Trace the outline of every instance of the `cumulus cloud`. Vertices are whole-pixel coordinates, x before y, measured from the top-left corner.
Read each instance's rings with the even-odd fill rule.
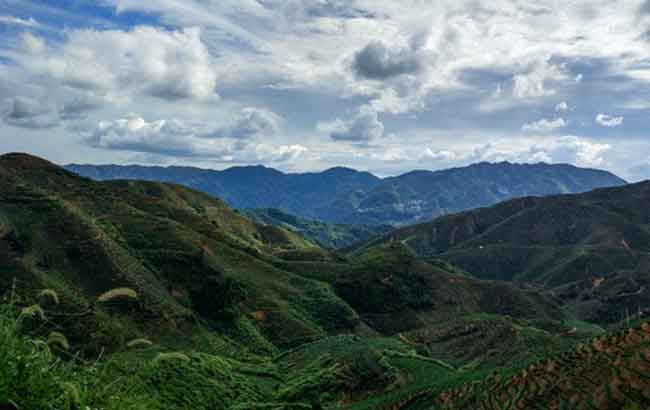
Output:
[[[276,146],[267,144],[258,144],[253,146],[253,155],[248,154],[246,162],[264,161],[277,162],[290,162],[298,160],[302,155],[309,151],[305,146],[299,144],[283,145]]]
[[[345,121],[338,118],[332,122],[318,123],[318,129],[329,134],[330,138],[336,141],[346,141],[363,143],[378,139],[384,135],[384,124],[379,120],[377,112],[369,107],[363,106],[356,115],[350,119]]]
[[[607,144],[599,143],[575,136],[565,136],[557,139],[546,148],[551,159],[556,162],[571,163],[586,166],[602,166],[605,162],[604,154],[611,149],[611,145]]]
[[[541,140],[529,140],[519,141],[515,144],[511,141],[498,141],[475,147],[471,155],[466,159],[471,162],[482,161],[542,162],[553,163],[569,163],[581,166],[595,167],[602,166],[606,163],[605,154],[611,149],[611,145],[600,143],[578,136],[562,136],[558,137],[545,138]]]
[[[452,151],[448,150],[432,150],[431,148],[427,147],[421,155],[420,160],[446,161],[451,161],[455,160],[459,158],[458,154]]]
[[[59,121],[58,116],[52,105],[42,100],[24,96],[18,96],[8,100],[8,106],[3,115],[4,122],[10,125],[19,127],[36,129],[51,128],[59,125]]]
[[[73,97],[64,103],[62,108],[60,111],[60,117],[65,120],[81,119],[85,117],[86,113],[103,107],[106,101],[105,97],[99,96],[92,93],[83,93]]]
[[[368,44],[354,55],[353,64],[353,69],[359,77],[378,80],[386,79],[405,74],[412,74],[416,73],[421,69],[422,63],[418,55],[416,47],[412,46],[408,47],[390,47],[382,42],[374,41]]]
[[[520,99],[526,99],[546,97],[554,95],[558,92],[555,89],[548,86],[548,83],[552,81],[561,81],[566,79],[567,77],[563,67],[544,61],[535,64],[533,68],[527,72],[519,74],[513,76],[513,96]]]
[[[250,138],[259,135],[275,135],[279,132],[282,120],[278,115],[268,110],[251,107],[248,107],[243,109],[234,124],[223,129],[219,129],[215,131],[215,135],[225,136],[233,138],[244,139]]]
[[[246,141],[253,138],[272,136],[278,132],[280,119],[275,113],[262,109],[249,107],[242,110],[239,117],[231,124],[219,126],[200,121],[190,121],[178,119],[165,119],[149,121],[135,114],[120,119],[99,121],[92,129],[82,129],[81,133],[86,135],[86,140],[91,146],[102,149],[130,151],[163,155],[214,157],[227,157],[234,151],[241,150],[253,143]],[[281,146],[272,149],[263,145],[259,149],[260,155],[266,153],[269,158],[295,158],[303,152],[294,146]]]
[[[205,125],[188,123],[178,120],[161,120],[149,122],[137,116],[126,118],[99,122],[96,127],[87,137],[88,143],[95,148],[136,152],[161,156],[185,157],[209,159],[221,162],[236,163],[282,162],[295,161],[309,149],[299,144],[285,145],[271,145],[271,144],[235,141],[219,138],[208,138],[204,135]]]
[[[555,106],[555,111],[558,112],[566,112],[570,109],[568,104],[566,101],[562,101]]]
[[[190,156],[198,154],[198,138],[192,134],[192,129],[184,124],[180,124],[175,121],[157,120],[159,121],[148,122],[142,118],[135,116],[129,118],[100,121],[88,139],[91,146],[104,149],[132,151],[167,155]],[[211,150],[210,155],[223,155],[228,151],[222,150],[215,152]]]
[[[569,124],[562,118],[558,118],[553,120],[545,119],[541,119],[537,121],[531,123],[527,123],[522,126],[522,131],[526,132],[539,133],[546,133],[551,132],[557,129],[565,127]]]
[[[23,36],[23,44],[28,53],[20,62],[34,74],[52,78],[71,88],[94,91],[136,92],[171,100],[185,98],[205,98],[214,96],[217,79],[209,52],[201,40],[199,28],[189,28],[178,32],[149,27],[139,27],[127,32],[115,30],[71,30],[61,49],[47,49],[43,40],[30,34]]]
[[[647,39],[640,36],[648,29],[649,17],[638,18],[640,5],[647,1],[599,2],[596,7],[584,1],[562,4],[541,0],[533,6],[524,1],[498,0],[478,3],[474,0],[404,1],[335,0],[237,1],[194,0],[172,1],[105,0],[106,7],[115,6],[116,13],[143,12],[156,16],[146,22],[160,25],[119,30],[106,27],[126,27],[123,17],[113,23],[109,12],[99,20],[83,22],[73,9],[62,14],[56,5],[33,12],[39,23],[50,23],[55,16],[73,16],[63,23],[67,29],[53,33],[47,25],[32,29],[27,8],[18,0],[10,13],[26,20],[4,19],[6,37],[0,48],[0,96],[47,96],[49,114],[35,115],[40,121],[21,120],[24,126],[54,125],[57,112],[70,130],[81,119],[96,126],[100,119],[129,119],[127,112],[136,112],[149,124],[167,118],[163,133],[191,145],[190,154],[222,145],[229,156],[243,158],[244,144],[251,158],[291,156],[291,148],[305,133],[305,125],[336,118],[319,126],[325,133],[303,139],[322,155],[322,162],[310,162],[311,154],[300,154],[298,168],[321,168],[342,163],[377,171],[372,161],[390,157],[394,173],[417,166],[421,155],[433,165],[465,164],[470,147],[500,135],[506,141],[487,150],[497,157],[514,158],[508,151],[533,160],[560,155],[549,145],[537,151],[528,150],[531,140],[553,140],[560,127],[550,133],[529,130],[522,138],[522,123],[547,118],[535,127],[554,128],[558,117],[575,122],[596,116],[588,102],[598,96],[602,112],[628,117],[638,114],[622,103],[644,98],[650,76],[647,60]],[[637,127],[618,127],[615,146],[617,169],[629,168],[624,151],[647,152],[647,141],[638,142],[640,149],[630,149],[622,140],[643,140]],[[272,105],[284,120],[257,113],[232,113],[233,107]],[[44,153],[65,151],[70,161],[87,147],[73,146],[69,149],[38,147]],[[101,162],[122,161],[125,154],[91,150]],[[260,135],[276,135],[267,148],[256,149]],[[19,135],[34,135],[22,145],[26,151],[42,133],[26,131]],[[50,146],[56,138],[65,138],[63,129],[48,131]],[[553,112],[554,105],[564,100],[580,104]],[[7,107],[1,123],[18,123]],[[400,138],[383,137],[386,128],[399,131]],[[365,148],[352,150],[338,141],[349,141]],[[565,140],[574,152],[587,150]],[[172,117],[196,120],[173,124]],[[212,105],[218,93],[228,99]],[[128,131],[145,141],[143,131]],[[372,109],[351,111],[363,103]],[[284,147],[285,153],[273,152],[272,147]],[[527,139],[526,147],[519,146],[518,138]],[[369,155],[357,162],[359,151]],[[288,128],[279,134],[276,123]]]
[[[614,128],[623,124],[624,120],[624,116],[612,116],[605,114],[601,113],[596,116],[595,121],[600,125],[604,127]]]

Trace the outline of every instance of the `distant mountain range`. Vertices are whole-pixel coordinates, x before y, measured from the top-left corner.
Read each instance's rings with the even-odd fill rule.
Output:
[[[240,209],[263,208],[276,208],[303,217],[332,223],[377,225],[390,224],[400,225],[429,220],[441,215],[492,205],[501,201],[517,197],[586,192],[595,188],[624,185],[625,181],[609,172],[592,169],[586,169],[564,164],[537,164],[489,163],[483,162],[469,166],[438,171],[414,171],[399,176],[382,179],[369,173],[346,168],[334,168],[318,173],[285,173],[261,166],[235,167],[221,171],[184,167],[157,167],[102,165],[67,165],[68,170],[96,180],[133,179],[176,183],[196,189],[223,200],[232,207]]]

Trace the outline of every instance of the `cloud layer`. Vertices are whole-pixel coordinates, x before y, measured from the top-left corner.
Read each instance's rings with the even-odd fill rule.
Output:
[[[553,2],[549,0],[441,1],[335,0],[217,0],[150,1],[126,0],[78,1],[68,7],[45,6],[34,0],[10,0],[0,19],[5,41],[0,46],[0,136],[0,150],[34,151],[60,161],[131,162],[159,161],[216,167],[263,162],[278,164],[285,170],[311,170],[344,164],[388,175],[423,167],[440,168],[481,160],[551,161],[603,167],[637,179],[650,167],[650,141],[647,134],[650,105],[646,90],[650,83],[649,49],[650,3],[646,0]]]
[[[215,95],[217,79],[210,55],[200,38],[200,29],[194,28],[171,31],[149,27],[139,27],[127,32],[112,30],[101,31],[95,30],[72,31],[64,44],[58,47],[47,47],[42,39],[26,33],[23,38],[23,45],[28,54],[20,61],[32,73],[59,81],[65,86],[76,89],[96,91],[135,92],[171,100],[186,98],[207,98]]]
[[[421,68],[422,63],[417,55],[416,51],[411,48],[390,48],[381,42],[373,41],[355,54],[353,62],[353,69],[359,76],[364,78],[381,80],[405,74],[416,74]]]

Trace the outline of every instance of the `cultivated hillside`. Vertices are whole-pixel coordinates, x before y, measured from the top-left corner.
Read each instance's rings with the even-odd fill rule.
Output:
[[[179,183],[222,199],[231,206],[241,209],[258,208],[276,208],[302,217],[335,223],[384,225],[389,224],[404,224],[427,220],[441,215],[494,204],[512,198],[532,195],[539,196],[555,194],[584,192],[596,188],[622,185],[626,182],[608,172],[565,165],[504,163],[480,163],[465,167],[439,171],[414,171],[400,176],[382,179],[367,173],[344,168],[335,168],[319,173],[287,174],[265,167],[236,167],[221,171],[216,171],[182,167],[167,167],[68,165],[67,169],[85,176],[100,180],[117,179],[138,179]]]
[[[476,277],[512,281],[552,290],[554,295],[573,302],[572,306],[581,317],[599,321],[618,321],[628,313],[650,308],[650,211],[647,205],[650,200],[650,182],[645,182],[616,188],[601,189],[578,195],[565,195],[542,198],[531,197],[512,200],[495,206],[442,217],[431,222],[403,228],[371,243],[388,243],[396,241],[404,244],[422,258],[441,258],[460,267]]]
[[[197,318],[214,327],[234,327],[230,332],[245,326],[264,347],[274,351],[343,331],[355,333],[361,325],[387,335],[419,326],[451,309],[469,314],[483,312],[529,317],[561,317],[553,301],[511,286],[465,278],[454,267],[417,262],[411,253],[399,246],[378,247],[352,259],[339,258],[293,232],[273,226],[256,224],[231,209],[219,200],[177,185],[126,180],[99,182],[80,177],[41,159],[21,154],[0,156],[0,251],[3,274],[0,278],[2,288],[9,289],[15,281],[29,293],[38,288],[53,288],[73,310],[86,311],[97,297],[114,288],[132,289],[139,295],[133,337],[147,333],[150,323],[159,322],[156,330],[172,330]],[[503,302],[494,301],[487,296],[492,293],[503,294]],[[91,321],[105,313],[99,308],[87,319]],[[86,338],[91,327],[76,329]]]
[[[280,210],[271,208],[264,209],[252,209],[243,211],[244,214],[253,220],[261,224],[281,227],[298,233],[304,237],[325,247],[331,249],[338,249],[350,246],[390,232],[393,228],[388,225],[357,225],[335,224],[328,223],[312,220],[289,214]]]
[[[446,261],[420,257],[399,240],[360,249],[351,257],[334,254],[286,229],[253,223],[217,199],[179,185],[136,181],[97,182],[78,176],[41,159],[22,154],[0,155],[0,407],[9,409],[208,410],[413,409],[437,407],[441,401],[454,408],[483,390],[471,390],[471,386],[491,385],[490,373],[503,379],[605,332],[602,327],[576,320],[557,295],[504,282],[477,279]],[[562,371],[569,386],[579,386],[581,397],[599,394],[602,383],[584,384],[583,379],[601,371],[591,364],[611,359],[598,354],[576,357],[573,368]],[[623,371],[644,369],[647,361],[643,344],[625,342],[615,354],[624,358]],[[525,393],[496,385],[499,400],[512,404]],[[610,400],[611,405],[646,405],[645,397],[627,395],[625,400]],[[625,373],[616,387],[626,393],[639,384]],[[552,405],[555,394],[547,390],[535,404]]]

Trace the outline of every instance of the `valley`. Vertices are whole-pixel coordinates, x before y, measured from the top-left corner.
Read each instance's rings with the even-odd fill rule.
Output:
[[[643,375],[650,365],[650,330],[644,316],[648,278],[645,236],[650,219],[645,207],[650,191],[646,183],[603,189],[583,194],[518,199],[390,231],[384,227],[348,248],[324,247],[300,229],[324,227],[276,211],[254,212],[252,219],[208,194],[171,183],[130,180],[95,181],[77,175],[42,159],[24,154],[0,155],[0,357],[7,363],[0,373],[0,403],[13,409],[85,408],[120,409],[403,409],[581,408],[618,409],[648,404],[650,387]]]

